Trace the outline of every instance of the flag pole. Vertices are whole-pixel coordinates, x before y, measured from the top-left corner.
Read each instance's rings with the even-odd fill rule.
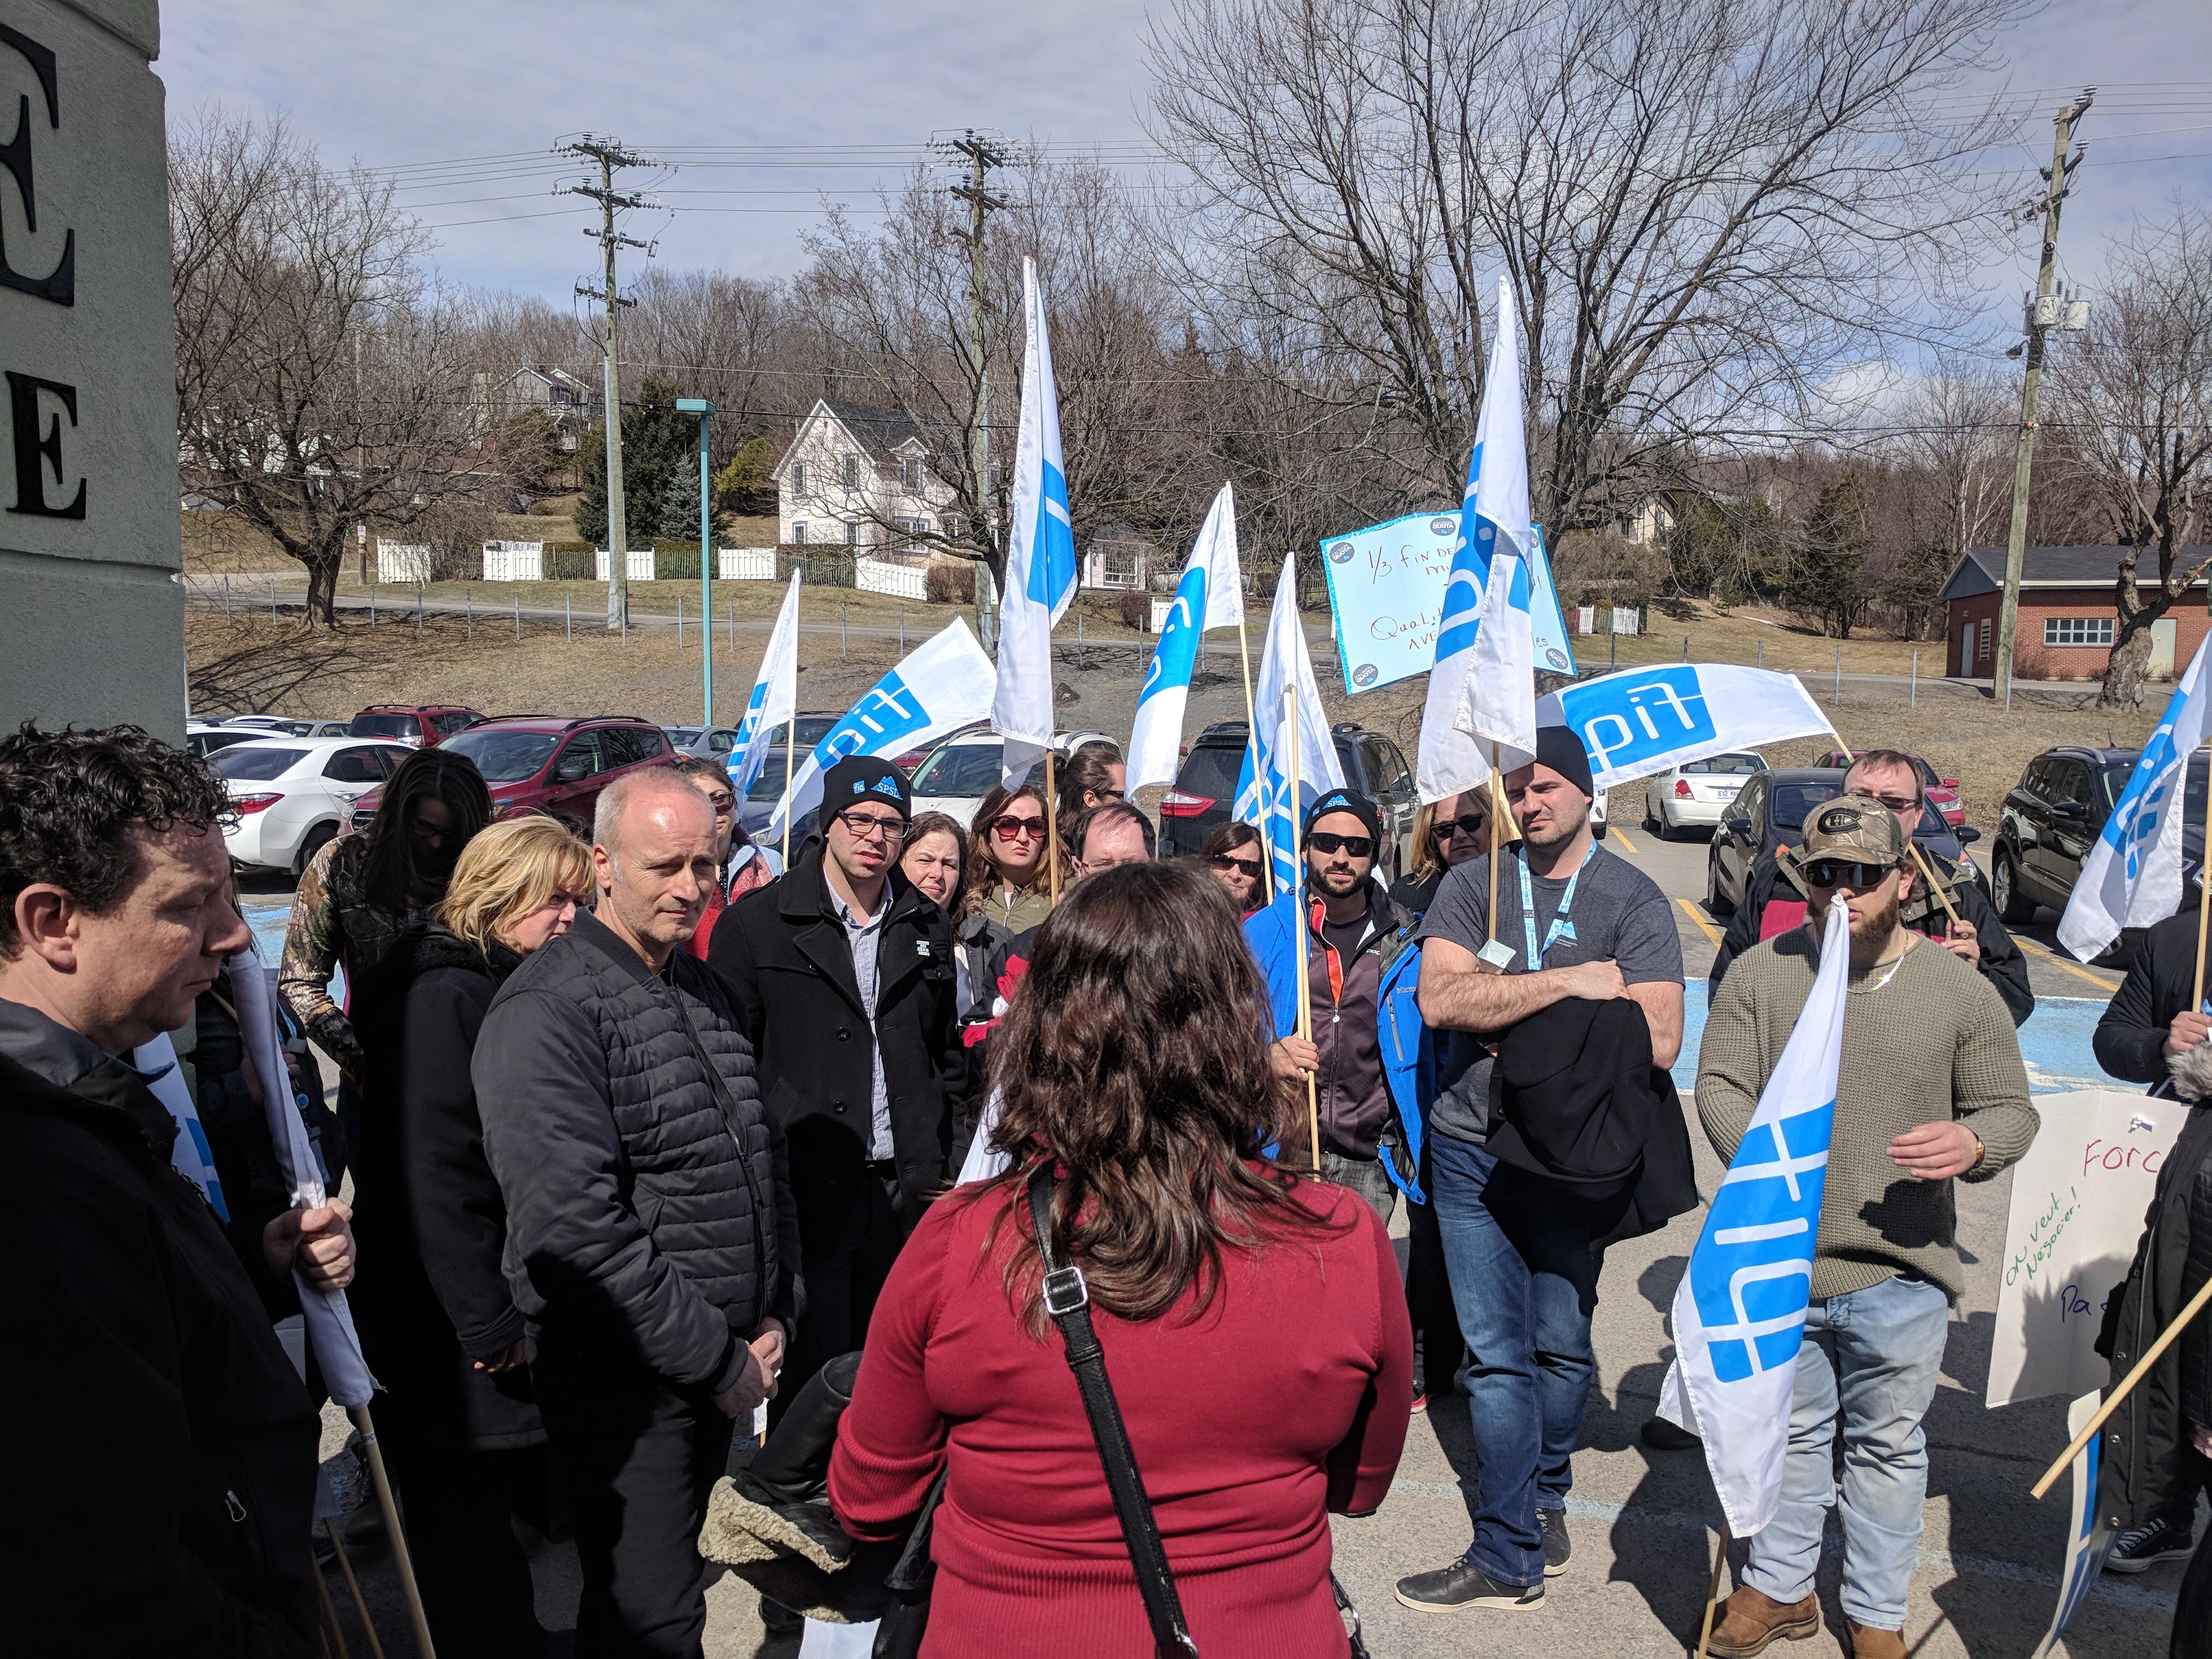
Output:
[[[1298,731],[1297,685],[1294,683],[1285,690],[1289,757],[1289,781],[1295,921],[1297,1036],[1310,1043],[1312,1040],[1308,934],[1310,923],[1305,910],[1304,872],[1301,832],[1300,744]],[[1321,1179],[1316,1079],[1311,1071],[1304,1072],[1314,1179]]]
[[[1503,838],[1502,793],[1499,785],[1497,743],[1493,739],[1489,744],[1489,772],[1485,784],[1490,799],[1491,815],[1488,855],[1488,894],[1487,941],[1495,942],[1499,845]],[[1537,964],[1527,964],[1528,971],[1536,971]]]
[[[1248,639],[1240,592],[1237,625],[1244,699],[1247,708],[1247,755],[1257,786],[1259,776],[1256,748],[1256,723]]]
[[[2209,1280],[2159,1336],[2031,1490],[2032,1498],[2041,1499],[2055,1481],[2095,1436],[2100,1429],[2156,1361],[2212,1300],[2212,1279]]]
[[[2208,901],[2206,872],[2200,866],[2199,884],[2199,908],[2191,1011],[2201,1011],[2203,1007],[2207,952],[2207,919],[2212,919],[2212,902]],[[2206,824],[2212,825],[2212,791],[2209,791],[2205,817]],[[2184,762],[2185,783],[2187,762]],[[2208,837],[2207,845],[2212,845],[2212,837]]]
[[[790,853],[789,843],[791,827],[795,741],[795,716],[787,723],[786,758],[787,762],[784,811],[785,822],[782,838],[782,860],[787,872],[789,866]]]
[[[435,1651],[404,1531],[369,1408],[364,1405],[351,1408],[349,1414],[362,1434],[382,1517],[388,1534],[421,1659],[435,1659]]]
[[[1054,748],[1048,743],[1044,756],[1045,775],[1044,791],[1047,816],[1047,851],[1050,904],[1056,907],[1060,890],[1060,875],[1058,852],[1056,818],[1056,791]]]
[[[1704,1610],[1695,1659],[1705,1659],[1716,1609],[1723,1577],[1729,1537],[1728,1522],[1723,1517],[1716,1547],[1708,1595]]]
[[[336,1516],[325,1519],[325,1528],[345,1578],[375,1659],[385,1659],[384,1651],[344,1547]],[[341,1659],[349,1659],[340,1632]],[[337,1624],[333,1609],[333,1628]]]

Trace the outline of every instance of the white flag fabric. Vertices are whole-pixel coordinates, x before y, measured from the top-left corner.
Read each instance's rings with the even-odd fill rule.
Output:
[[[1056,391],[1042,301],[1033,259],[1024,259],[1025,343],[1018,429],[1012,488],[1005,590],[1000,605],[996,688],[990,712],[993,726],[1004,738],[1004,781],[1014,787],[1052,744],[1055,720],[1050,635],[1076,593],[1078,571],[1062,456]]]
[[[1778,1505],[1799,1351],[1803,1338],[1832,1127],[1849,975],[1849,912],[1838,896],[1827,911],[1816,981],[1761,1095],[1747,1129],[1715,1194],[1672,1305],[1676,1356],[1662,1382],[1660,1413],[1699,1437],[1732,1538],[1751,1538],[1770,1523]]]
[[[1297,604],[1294,560],[1286,557],[1279,576],[1254,696],[1257,730],[1245,750],[1236,799],[1235,817],[1257,826],[1267,842],[1276,893],[1290,890],[1298,878],[1294,854],[1297,817],[1308,802],[1329,789],[1346,786],[1317,688]],[[1285,700],[1291,688],[1297,688],[1299,799],[1291,799]]]
[[[1656,665],[1622,671],[1566,687],[1541,699],[1535,707],[1539,726],[1565,725],[1581,738],[1590,759],[1595,787],[1601,791],[1714,755],[1832,731],[1828,720],[1801,683],[1792,675],[1729,665],[1684,663]]]
[[[1140,692],[1127,759],[1126,790],[1173,783],[1178,768],[1182,725],[1200,636],[1212,628],[1237,625],[1243,615],[1232,489],[1224,483],[1212,504],[1180,579]]]
[[[245,1047],[263,1084],[264,1105],[272,1144],[295,1208],[315,1209],[327,1201],[323,1174],[293,1094],[278,1034],[273,981],[252,944],[226,962]],[[368,1406],[377,1385],[366,1364],[343,1291],[313,1289],[295,1268],[294,1273],[310,1341],[332,1399],[349,1409]]]
[[[1416,781],[1422,800],[1433,802],[1479,784],[1488,775],[1488,745],[1497,743],[1500,769],[1509,770],[1533,758],[1535,727],[1531,583],[1523,559],[1533,545],[1517,332],[1510,286],[1500,276],[1497,318],[1461,514],[1460,532],[1444,594],[1418,749]]]
[[[158,1033],[150,1042],[137,1048],[129,1060],[133,1068],[149,1076],[148,1088],[167,1109],[179,1130],[171,1148],[172,1166],[202,1191],[218,1218],[227,1223],[233,1219],[211,1148],[189,1090],[185,1086],[172,1039],[167,1033]]]
[[[2208,640],[2198,648],[2150,738],[2143,745],[2127,784],[2085,860],[2057,928],[2059,941],[2081,962],[2101,956],[2126,927],[2143,927],[2177,913],[2183,902],[2183,847],[2187,762],[2204,742],[2212,722],[2212,698],[2204,682]]]
[[[2114,1538],[2111,1529],[2100,1525],[2100,1513],[2096,1499],[2100,1472],[2100,1438],[2092,1436],[2071,1466],[2071,1502],[2067,1544],[2056,1608],[2046,1632],[2031,1656],[2031,1659],[2048,1659],[2078,1608],[2096,1584]],[[2066,1420],[2069,1437],[2078,1435],[2101,1403],[2101,1390],[2093,1390],[2071,1402]]]
[[[801,571],[794,568],[753,689],[730,753],[728,770],[734,791],[741,802],[758,776],[783,727],[795,718]]]
[[[801,761],[761,841],[780,839],[786,817],[802,818],[821,801],[824,772],[836,762],[850,755],[894,757],[983,718],[990,712],[994,683],[994,669],[963,618],[957,617],[911,653],[870,689]]]

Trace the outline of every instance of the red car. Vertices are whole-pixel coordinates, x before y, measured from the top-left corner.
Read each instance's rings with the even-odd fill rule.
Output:
[[[489,788],[496,817],[526,810],[544,811],[587,839],[599,793],[620,775],[636,767],[669,763],[676,757],[659,726],[634,716],[601,716],[577,719],[543,716],[505,716],[480,720],[442,743],[447,751],[464,756],[477,765]],[[349,827],[357,832],[367,829],[381,801],[380,789],[360,799],[352,812]]]
[[[437,746],[448,738],[484,719],[477,711],[456,706],[373,705],[356,714],[347,735],[402,742],[416,748]]]
[[[1907,754],[1920,778],[1927,802],[1939,811],[1948,826],[1955,830],[1966,823],[1966,811],[1957,777],[1939,777],[1932,765],[1918,754]],[[1824,754],[1812,764],[1820,768],[1848,767],[1855,757],[1839,750]]]

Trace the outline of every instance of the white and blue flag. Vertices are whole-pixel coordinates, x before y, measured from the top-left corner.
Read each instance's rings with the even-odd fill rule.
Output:
[[[1297,604],[1295,557],[1286,557],[1279,576],[1253,700],[1257,728],[1245,750],[1237,791],[1234,817],[1258,827],[1268,847],[1275,893],[1285,892],[1297,884],[1296,840],[1298,817],[1310,801],[1329,789],[1346,787],[1316,681]],[[1299,760],[1297,799],[1292,799],[1286,698],[1295,687]]]
[[[2146,927],[2177,913],[2183,902],[2183,854],[2186,770],[2190,759],[2204,743],[2212,723],[2212,699],[2204,681],[2206,647],[2201,644],[2153,732],[2142,750],[2126,785],[2083,865],[2057,931],[2061,943],[2081,962],[2100,957],[2126,927]]]
[[[1817,978],[1718,1188],[1675,1295],[1672,1317],[1677,1354],[1662,1383],[1660,1414],[1699,1437],[1731,1537],[1751,1538],[1770,1523],[1778,1505],[1799,1351],[1802,1344],[1833,1121],[1850,964],[1849,911],[1841,897],[1832,897],[1826,917]]]
[[[742,802],[757,777],[782,728],[795,719],[801,571],[794,568],[753,689],[730,752],[728,769],[734,792]]]
[[[1568,686],[1538,701],[1535,717],[1540,726],[1565,725],[1580,738],[1589,757],[1595,787],[1601,791],[1717,754],[1832,731],[1829,722],[1799,680],[1789,674],[1727,665],[1680,663],[1628,669]]]
[[[1178,769],[1182,730],[1200,637],[1206,630],[1241,623],[1243,610],[1232,488],[1224,483],[1212,504],[1179,581],[1139,695],[1127,760],[1126,790],[1173,783]]]
[[[1500,277],[1498,311],[1454,556],[1444,593],[1418,750],[1417,783],[1422,800],[1435,801],[1480,783],[1489,775],[1488,748],[1496,745],[1500,769],[1510,770],[1533,759],[1535,740],[1532,586],[1525,558],[1533,545],[1517,333],[1510,286]]]
[[[2100,1438],[2093,1435],[2071,1465],[2071,1504],[2066,1550],[2057,1600],[2051,1626],[2030,1659],[2048,1659],[2079,1607],[2097,1583],[2114,1537],[2110,1528],[2101,1526],[2097,1495],[2100,1470]],[[2066,1423],[2069,1437],[2079,1434],[2101,1403],[2101,1391],[2093,1390],[2071,1402]]]
[[[994,669],[963,618],[957,618],[911,653],[870,689],[802,760],[762,840],[780,836],[787,816],[801,819],[821,802],[824,773],[839,760],[852,755],[894,757],[983,718],[990,710],[994,682]]]
[[[1078,570],[1062,455],[1057,398],[1042,300],[1033,259],[1024,258],[1026,337],[1004,591],[1001,601],[995,695],[990,710],[992,726],[1004,738],[1003,778],[1009,787],[1017,785],[1052,745],[1055,724],[1051,632],[1073,600],[1077,587]]]

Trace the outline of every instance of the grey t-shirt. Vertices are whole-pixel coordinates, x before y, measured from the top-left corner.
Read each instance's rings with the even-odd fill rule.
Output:
[[[1561,935],[1543,947],[1574,872],[1552,880],[1530,874],[1536,939],[1545,969],[1608,960],[1618,962],[1626,983],[1683,982],[1681,946],[1667,898],[1650,878],[1601,846],[1582,868],[1568,917],[1574,936]],[[1492,1061],[1481,1044],[1464,1032],[1438,1032],[1440,1090],[1431,1115],[1431,1131],[1480,1144],[1486,1136]],[[1478,953],[1487,940],[1488,859],[1478,857],[1447,872],[1416,936],[1420,939],[1442,939]],[[1516,954],[1508,973],[1529,972],[1522,909],[1517,848],[1500,852],[1497,939]]]

